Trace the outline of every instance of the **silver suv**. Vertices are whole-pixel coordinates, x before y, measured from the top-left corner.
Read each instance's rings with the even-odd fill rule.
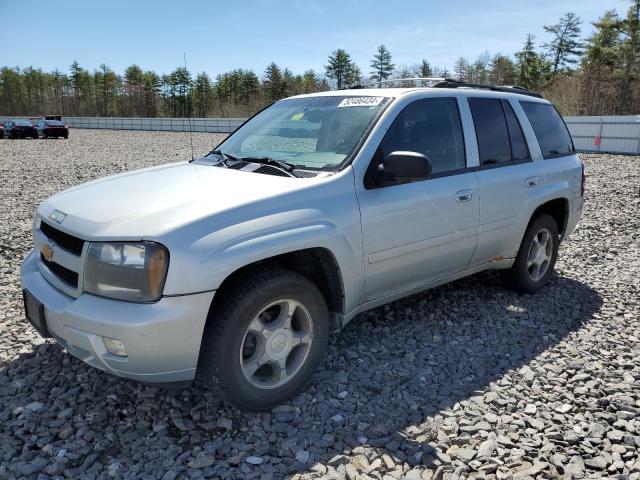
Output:
[[[552,274],[560,243],[575,227],[582,209],[583,169],[565,125],[553,105],[525,89],[461,84],[445,81],[426,88],[375,88],[325,92],[280,100],[254,116],[206,156],[93,181],[59,193],[39,205],[34,223],[34,246],[21,267],[26,316],[43,336],[50,336],[81,361],[118,376],[156,383],[217,382],[226,398],[246,409],[268,409],[286,400],[303,388],[322,360],[331,328],[342,328],[359,313],[385,303],[486,269],[500,269],[507,287],[530,294],[543,288]]]

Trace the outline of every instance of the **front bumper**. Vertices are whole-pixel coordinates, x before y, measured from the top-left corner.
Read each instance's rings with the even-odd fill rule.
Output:
[[[38,270],[36,252],[31,251],[22,264],[21,273],[22,288],[27,290],[43,305],[47,328],[55,339],[71,354],[90,365],[118,376],[145,382],[171,383],[192,380],[195,374],[203,331],[210,305],[214,295],[213,291],[180,296],[164,297],[157,302],[149,304],[133,303],[104,298],[85,293],[76,298],[70,297],[48,283]],[[121,340],[127,349],[127,357],[116,356],[107,351],[103,337]]]

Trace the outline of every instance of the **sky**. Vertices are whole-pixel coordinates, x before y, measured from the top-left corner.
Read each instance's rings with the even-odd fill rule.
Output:
[[[0,52],[0,66],[37,67],[49,72],[57,68],[66,72],[74,59],[91,72],[104,62],[119,74],[132,63],[165,74],[183,64],[186,52],[188,70],[195,73],[204,71],[212,77],[235,68],[249,68],[260,74],[271,61],[298,74],[310,68],[323,73],[328,55],[337,48],[345,48],[366,75],[376,47],[382,43],[390,50],[395,64],[410,66],[425,58],[434,66],[452,68],[456,59],[461,56],[474,60],[481,52],[512,54],[520,49],[527,33],[533,33],[540,45],[549,38],[542,27],[556,22],[565,13],[571,11],[582,17],[584,36],[592,31],[591,23],[610,8],[625,14],[630,4],[627,0],[409,0],[398,2],[391,0],[228,0],[224,1],[108,0],[0,0],[0,28],[4,45]]]

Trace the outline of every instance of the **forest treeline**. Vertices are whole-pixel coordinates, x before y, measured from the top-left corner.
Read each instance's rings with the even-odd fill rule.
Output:
[[[392,54],[383,44],[376,48],[367,72],[363,71],[342,48],[330,53],[323,72],[310,70],[296,75],[287,68],[271,63],[260,75],[251,70],[239,69],[217,75],[213,80],[205,71],[194,75],[182,66],[167,74],[161,74],[132,65],[119,75],[104,63],[93,73],[74,61],[67,72],[56,70],[47,73],[36,67],[18,68],[4,67],[0,69],[0,115],[24,115],[59,114],[70,116],[170,117],[245,117],[274,101],[288,96],[386,80],[416,77],[444,77],[471,82],[521,86],[540,92],[555,103],[564,115],[619,115],[640,113],[640,0],[632,0],[627,12],[606,11],[594,24],[594,32],[585,38],[582,33],[582,20],[573,13],[566,13],[555,25],[544,25],[545,37],[541,43],[530,33],[515,56],[483,52],[474,61],[461,56],[450,69],[433,66],[426,57],[413,65],[394,65]],[[400,86],[414,86],[413,81],[400,81]]]

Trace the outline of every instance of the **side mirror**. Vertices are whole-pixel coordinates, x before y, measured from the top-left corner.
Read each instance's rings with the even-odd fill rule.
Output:
[[[405,183],[423,180],[428,178],[432,172],[432,165],[428,157],[421,153],[408,151],[395,151],[388,155],[377,169],[386,177],[391,177],[395,180],[394,183]]]

